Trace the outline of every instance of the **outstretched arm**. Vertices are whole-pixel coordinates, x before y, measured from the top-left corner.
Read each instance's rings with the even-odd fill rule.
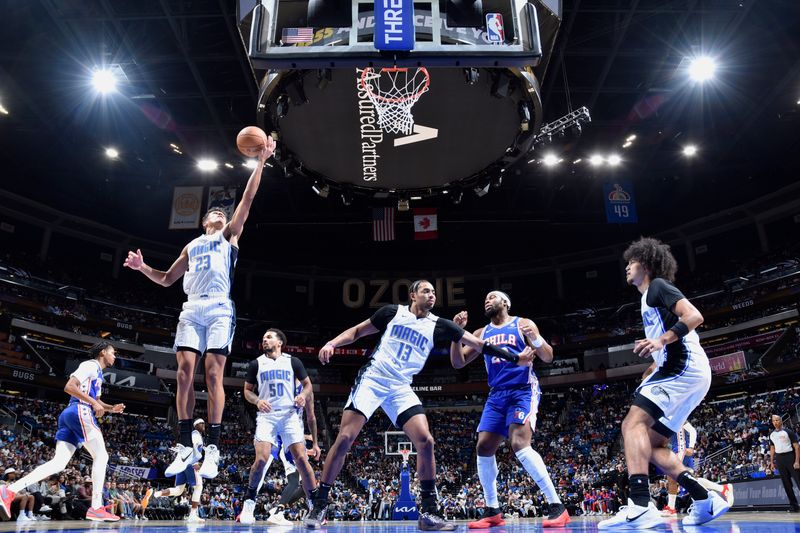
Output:
[[[188,246],[181,251],[179,256],[170,267],[167,271],[161,271],[153,268],[145,263],[144,264],[143,255],[140,249],[135,252],[129,251],[128,256],[124,262],[124,266],[131,269],[140,271],[152,281],[162,286],[166,287],[170,286],[181,277],[187,270],[189,261],[188,254]]]
[[[379,331],[372,323],[369,318],[361,323],[346,330],[330,341],[319,351],[319,360],[324,364],[328,363],[334,352],[335,348],[350,344],[362,337],[375,333]]]
[[[480,351],[468,346],[464,345],[460,342],[451,342],[450,354],[451,364],[454,368],[458,369],[462,368],[477,358],[481,354]],[[480,338],[483,332],[483,328],[481,328],[472,333],[475,337]]]
[[[499,358],[516,364],[520,366],[527,366],[531,364],[534,354],[533,350],[527,346],[524,351],[518,355],[493,345],[487,341],[485,341],[466,331],[461,340],[462,343],[481,354]]]
[[[259,163],[253,171],[247,183],[241,200],[237,206],[234,213],[225,230],[224,236],[230,240],[232,245],[237,245],[242,232],[244,224],[248,217],[254,199],[260,185],[261,177],[266,159],[272,156],[275,148],[275,142],[273,138],[268,135],[266,145],[259,154]]]

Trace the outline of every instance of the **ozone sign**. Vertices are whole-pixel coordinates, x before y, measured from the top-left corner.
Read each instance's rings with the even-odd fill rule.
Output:
[[[413,0],[376,0],[375,5],[375,24],[374,45],[377,50],[398,51],[409,51],[414,48],[415,40],[415,34]]]

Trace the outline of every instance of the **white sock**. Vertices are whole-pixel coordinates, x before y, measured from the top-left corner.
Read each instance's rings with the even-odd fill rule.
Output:
[[[677,494],[668,494],[668,504],[667,504],[670,508],[675,509]]]
[[[545,465],[539,453],[533,450],[530,446],[516,452],[516,456],[527,472],[531,476],[550,504],[555,503],[562,503],[556,491],[553,483],[548,473]]]
[[[499,508],[496,480],[498,474],[498,470],[495,456],[486,457],[477,455],[477,468],[480,482],[482,486],[484,495],[485,503],[487,507]]]
[[[33,517],[33,512],[31,511],[26,511],[26,516],[27,514],[28,518],[33,518],[34,516]]]
[[[704,478],[696,478],[697,482],[704,488],[707,490],[711,490],[716,491],[721,493],[724,489],[723,485],[713,482]]]
[[[75,446],[64,441],[57,441],[55,453],[54,457],[49,461],[39,466],[27,475],[10,484],[8,488],[14,492],[18,492],[26,487],[45,479],[64,470],[76,450]]]
[[[103,507],[103,500],[102,496],[105,479],[106,470],[109,458],[102,435],[100,435],[85,442],[84,446],[93,458],[91,475],[92,483],[92,508],[99,509]]]

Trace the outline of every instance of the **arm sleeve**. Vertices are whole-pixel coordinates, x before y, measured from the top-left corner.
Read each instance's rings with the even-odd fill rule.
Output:
[[[292,356],[291,361],[292,367],[296,380],[303,381],[309,376],[302,362],[296,357]]]
[[[88,379],[92,377],[96,374],[97,368],[96,364],[91,360],[89,361],[85,361],[79,364],[79,366],[70,375],[70,377],[75,377],[80,383],[84,383]]]
[[[447,319],[439,318],[434,329],[434,337],[433,339],[434,345],[440,345],[445,343],[456,342],[460,341],[465,334],[465,330],[452,321]]]
[[[672,283],[660,278],[656,278],[651,283],[648,289],[647,300],[647,305],[651,307],[661,307],[672,311],[677,302],[686,297]]]
[[[686,422],[682,428],[687,432],[688,436],[688,440],[686,444],[686,448],[694,448],[696,444],[697,438],[697,431],[690,423]]]
[[[247,375],[245,379],[245,382],[253,385],[257,385],[258,364],[257,360],[251,360],[248,366]]]
[[[398,309],[398,305],[387,305],[376,311],[370,319],[371,324],[380,331],[384,331],[388,324],[397,313]]]
[[[798,438],[797,434],[793,431],[789,430],[786,430],[788,436],[791,444],[798,443]]]

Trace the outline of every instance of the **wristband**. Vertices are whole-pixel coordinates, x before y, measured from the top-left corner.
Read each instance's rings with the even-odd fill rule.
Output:
[[[493,345],[488,341],[485,341],[483,347],[481,354],[487,355],[499,358],[516,364],[519,360],[519,356],[497,347]]]
[[[538,349],[544,345],[544,339],[540,336],[537,335],[536,339],[532,342],[533,347]]]
[[[688,327],[685,323],[679,321],[669,329],[676,334],[679,339],[685,337],[690,331]]]

